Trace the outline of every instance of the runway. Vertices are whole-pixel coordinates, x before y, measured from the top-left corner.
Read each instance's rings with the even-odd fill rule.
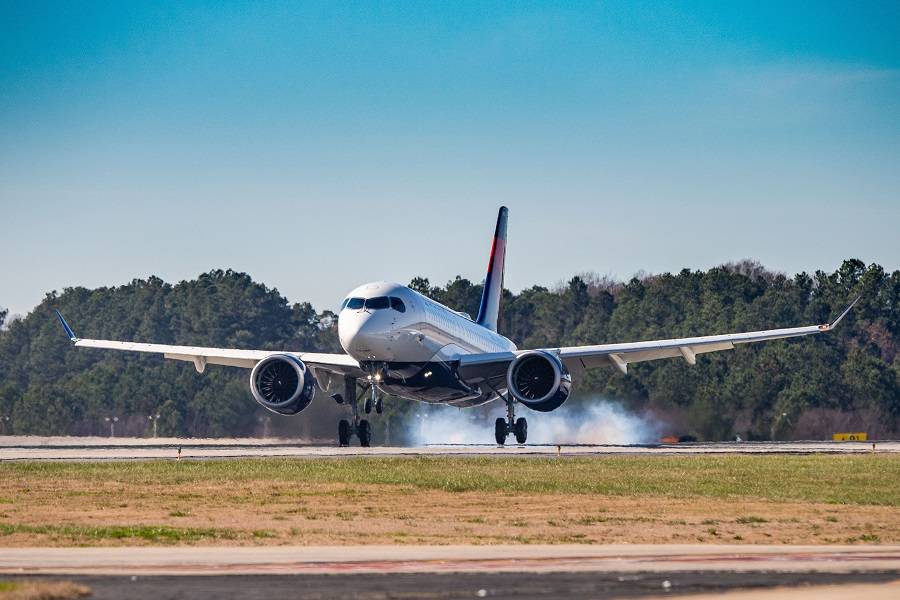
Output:
[[[895,600],[900,589],[900,572],[829,574],[825,573],[685,572],[674,574],[637,573],[581,573],[432,573],[398,574],[300,575],[105,576],[89,575],[65,576],[4,576],[7,581],[66,581],[89,587],[92,600],[184,600],[214,600],[229,599],[252,600],[328,600],[345,598],[356,600],[447,600],[465,598],[490,598],[494,600],[556,600],[560,598],[610,599],[643,598],[656,600],[675,596],[692,600],[710,600],[724,597],[736,600],[780,600],[787,597],[803,600],[843,600],[849,597],[863,597],[869,600]]]
[[[426,598],[433,599],[490,597],[522,600],[567,597],[651,597],[745,589],[756,590],[752,598],[782,597],[786,586],[865,584],[864,596],[876,599],[894,597],[900,577],[900,546],[865,546],[579,545],[519,546],[388,546],[202,547],[62,548],[32,548],[0,549],[0,574],[6,579],[64,579],[91,587],[94,598],[262,598]]]
[[[762,545],[622,545],[559,544],[555,545],[462,545],[430,546],[404,545],[229,547],[209,546],[103,548],[0,548],[0,573],[121,575],[298,574],[496,572],[644,572],[665,573],[710,571],[801,572],[835,573],[900,571],[900,546],[884,545],[804,546]]]
[[[732,442],[626,445],[509,445],[502,447],[494,445],[433,445],[418,447],[346,447],[311,445],[300,440],[247,438],[219,439],[60,437],[0,436],[0,461],[20,460],[96,460],[203,459],[257,457],[286,457],[309,458],[319,457],[441,455],[466,456],[494,456],[498,455],[537,456],[647,455],[710,454],[805,454],[900,453],[900,441],[850,442],[812,441],[788,442]]]

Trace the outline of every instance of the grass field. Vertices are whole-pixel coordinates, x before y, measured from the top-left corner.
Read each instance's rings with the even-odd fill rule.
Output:
[[[462,457],[374,457],[326,459],[265,459],[83,463],[21,462],[0,464],[0,546],[44,545],[191,544],[519,543],[650,543],[723,542],[807,543],[900,542],[900,458],[888,455],[699,456],[633,456],[570,458]]]

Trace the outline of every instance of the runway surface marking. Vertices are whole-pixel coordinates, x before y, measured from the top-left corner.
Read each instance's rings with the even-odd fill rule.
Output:
[[[146,575],[402,573],[476,572],[628,572],[741,571],[845,573],[867,571],[900,571],[900,546],[735,546],[713,545],[553,545],[517,546],[499,545],[495,546],[354,546],[252,547],[133,547],[124,552],[119,548],[28,548],[0,549],[0,573],[61,574],[122,574],[137,573]]]
[[[91,438],[42,438],[27,436],[0,437],[0,460],[134,460],[198,458],[387,456],[424,455],[485,456],[509,455],[520,456],[546,456],[555,455],[578,456],[631,454],[640,455],[669,454],[721,454],[900,453],[900,441],[869,442],[736,442],[628,445],[513,445],[502,447],[494,445],[434,445],[419,447],[373,447],[369,448],[303,445],[299,440],[228,439],[224,440],[203,439]]]

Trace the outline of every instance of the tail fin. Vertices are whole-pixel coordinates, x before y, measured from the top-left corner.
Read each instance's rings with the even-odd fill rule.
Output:
[[[485,282],[477,319],[477,323],[493,331],[497,331],[503,285],[507,234],[508,209],[502,206],[499,211]]]

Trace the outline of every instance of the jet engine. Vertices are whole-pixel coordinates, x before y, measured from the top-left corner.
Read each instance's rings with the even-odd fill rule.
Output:
[[[253,397],[260,404],[269,410],[284,415],[294,415],[305,409],[313,399],[315,392],[315,379],[305,364],[297,357],[287,354],[277,354],[266,357],[256,364],[251,373],[250,386]]]
[[[524,353],[515,358],[510,364],[507,371],[507,388],[515,399],[530,409],[541,412],[549,412],[561,406],[569,396],[571,387],[571,377],[562,362],[551,353],[536,350]]]

